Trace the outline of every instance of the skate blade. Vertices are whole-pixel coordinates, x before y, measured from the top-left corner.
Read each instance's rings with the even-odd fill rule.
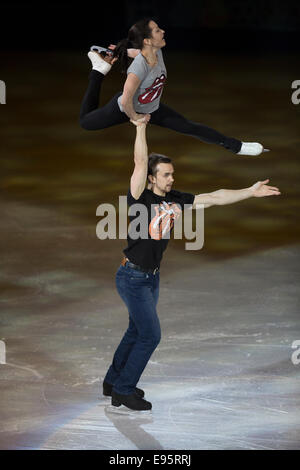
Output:
[[[107,48],[106,48],[99,46],[93,45],[95,46],[91,46],[90,51],[95,51],[99,53],[103,52],[104,53],[108,55],[113,54],[113,51]]]
[[[106,406],[111,403],[111,397],[101,396],[98,397],[99,401],[98,406]]]
[[[152,410],[132,410],[122,405],[118,407],[111,405],[109,405],[105,407],[105,411],[110,412],[115,414],[119,414],[133,416],[151,416],[152,414]]]
[[[271,150],[269,149],[265,149],[264,147],[263,152],[269,152]]]

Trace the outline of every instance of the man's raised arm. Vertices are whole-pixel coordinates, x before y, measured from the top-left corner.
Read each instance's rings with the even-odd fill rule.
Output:
[[[205,208],[214,205],[222,205],[231,204],[246,199],[253,197],[263,197],[267,196],[280,195],[279,189],[276,187],[268,186],[269,179],[257,182],[250,187],[238,190],[234,190],[222,189],[209,193],[196,195],[194,200],[193,209],[198,205],[204,205]]]
[[[134,199],[138,199],[144,190],[147,178],[148,166],[148,151],[146,137],[146,124],[138,121],[131,121],[136,127],[136,136],[134,148],[134,169],[133,173],[131,177],[130,186],[130,190],[132,195]]]

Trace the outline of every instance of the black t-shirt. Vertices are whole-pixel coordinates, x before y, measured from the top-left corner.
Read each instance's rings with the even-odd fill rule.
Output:
[[[128,247],[122,251],[131,262],[144,268],[153,269],[160,266],[163,253],[167,246],[174,223],[174,219],[180,216],[183,209],[189,207],[193,204],[195,196],[192,194],[172,190],[164,196],[155,195],[151,190],[145,189],[138,200],[134,199],[129,188],[127,196],[127,202],[129,207],[133,210],[139,207],[131,207],[135,204],[139,204],[142,211],[137,211],[135,215],[129,215],[130,222],[127,239],[128,241]],[[134,228],[135,234],[132,231]]]

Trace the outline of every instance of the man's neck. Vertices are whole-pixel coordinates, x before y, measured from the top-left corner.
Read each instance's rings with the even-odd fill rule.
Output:
[[[156,187],[154,187],[150,184],[149,183],[147,189],[151,190],[153,193],[159,196],[164,196],[162,197],[166,196],[166,192],[162,191]]]

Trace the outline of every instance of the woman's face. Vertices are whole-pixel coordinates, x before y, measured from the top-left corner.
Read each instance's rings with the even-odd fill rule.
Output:
[[[166,45],[166,42],[164,38],[165,31],[160,28],[159,27],[152,19],[149,23],[149,26],[151,30],[151,39],[150,37],[152,47],[155,47],[160,48]]]

